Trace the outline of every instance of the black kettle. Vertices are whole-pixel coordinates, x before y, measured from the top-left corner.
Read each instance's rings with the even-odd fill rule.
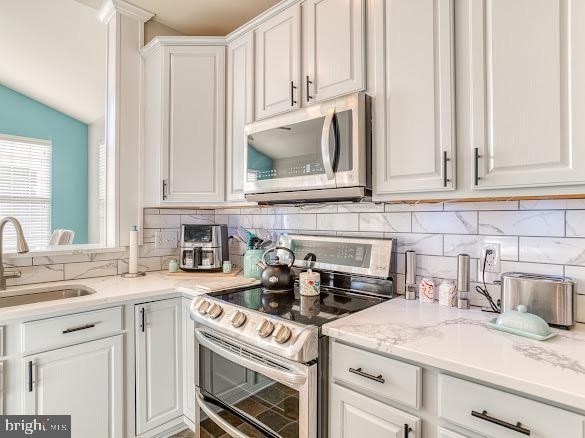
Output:
[[[259,263],[259,265],[263,267],[260,280],[263,288],[269,291],[287,291],[294,288],[294,273],[292,269],[295,259],[294,253],[289,249],[285,247],[275,247],[266,251],[263,255]],[[273,261],[266,261],[266,255],[279,250],[288,251],[293,259],[287,264],[280,263],[278,255]]]

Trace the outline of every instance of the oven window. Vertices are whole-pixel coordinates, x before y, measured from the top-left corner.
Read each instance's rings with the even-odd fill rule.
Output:
[[[220,407],[214,409],[222,418],[251,437],[266,437],[263,433],[251,425],[251,423],[260,424],[270,429],[277,436],[285,438],[299,437],[299,395],[298,391],[258,373],[234,363],[203,346],[200,346],[200,378],[199,387],[202,393],[206,393],[244,414],[244,419]],[[230,436],[201,412],[202,418],[200,426],[202,430],[202,436],[219,437]]]

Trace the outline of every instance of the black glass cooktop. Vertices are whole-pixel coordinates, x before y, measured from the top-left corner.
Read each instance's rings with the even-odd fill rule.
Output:
[[[386,300],[387,298],[363,295],[321,287],[321,292],[319,296],[301,296],[296,285],[294,291],[284,292],[267,292],[259,287],[238,290],[217,292],[210,295],[213,297],[232,304],[280,317],[303,324],[321,326],[334,320],[370,307]]]

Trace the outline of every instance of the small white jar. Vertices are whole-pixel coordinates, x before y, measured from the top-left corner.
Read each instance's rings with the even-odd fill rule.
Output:
[[[453,307],[457,305],[457,293],[454,281],[452,280],[443,280],[439,287],[439,305],[448,306]]]
[[[435,281],[431,278],[423,278],[419,285],[419,301],[422,303],[433,303],[435,298]]]
[[[300,291],[300,295],[307,296],[318,296],[320,293],[320,274],[309,269],[308,271],[299,273],[299,277]]]

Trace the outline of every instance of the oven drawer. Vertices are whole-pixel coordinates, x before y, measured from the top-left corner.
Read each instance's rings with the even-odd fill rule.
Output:
[[[508,393],[457,378],[445,375],[439,375],[439,413],[440,417],[486,436],[496,438],[518,438],[524,436],[529,436],[539,438],[554,437],[573,438],[583,438],[584,423],[585,417],[551,406]]]
[[[420,408],[422,387],[421,378],[422,371],[420,367],[412,365],[396,360],[342,344],[333,341],[331,355],[331,370],[333,378],[374,393],[386,398],[416,409]]]
[[[45,351],[64,346],[82,342],[117,333],[122,330],[122,307],[110,308],[74,314],[29,322],[23,324],[23,349],[25,354],[38,351]]]

